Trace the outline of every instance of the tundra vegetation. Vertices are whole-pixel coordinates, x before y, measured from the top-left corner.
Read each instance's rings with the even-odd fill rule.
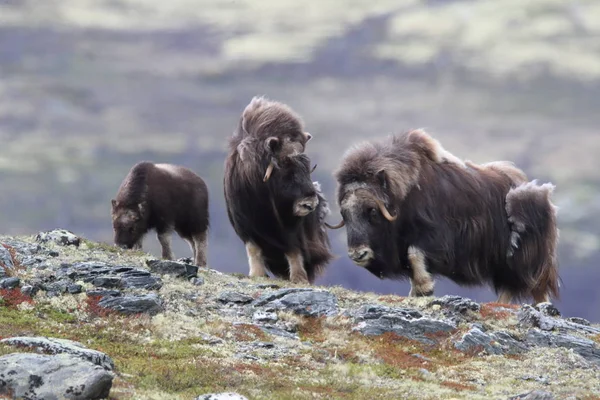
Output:
[[[235,392],[249,399],[393,399],[503,399],[536,391],[553,395],[557,399],[596,399],[600,397],[600,326],[577,318],[563,318],[551,304],[545,302],[536,307],[490,303],[480,304],[461,297],[408,297],[357,292],[337,287],[318,287],[259,277],[251,278],[217,272],[218,266],[194,269],[187,259],[175,261],[157,260],[149,254],[93,242],[60,230],[31,237],[0,237],[1,286],[0,305],[0,369],[3,358],[36,351],[49,353],[72,352],[84,363],[103,366],[112,376],[109,399],[189,399],[205,393]],[[97,353],[56,343],[40,346],[40,337],[72,340]]]

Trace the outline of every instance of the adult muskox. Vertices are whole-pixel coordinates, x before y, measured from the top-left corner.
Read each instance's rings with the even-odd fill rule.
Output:
[[[349,257],[357,264],[383,279],[409,277],[411,282],[410,296],[433,295],[434,282],[431,275],[442,275],[461,285],[490,284],[499,296],[498,302],[508,303],[512,300],[532,296],[535,302],[548,301],[550,294],[558,298],[559,282],[557,259],[558,230],[556,224],[556,208],[549,200],[555,186],[548,184],[538,185],[536,181],[528,182],[525,173],[509,162],[501,161],[478,165],[460,160],[442,148],[439,142],[422,130],[413,131],[391,136],[381,141],[363,143],[349,150],[334,175],[338,183],[337,198],[343,220],[332,229],[346,226]]]
[[[327,201],[321,193],[318,183],[311,180],[310,158],[304,153],[306,144],[311,138],[310,134],[304,131],[303,123],[299,116],[286,105],[260,97],[254,97],[243,112],[237,128],[228,143],[229,151],[225,164],[224,193],[229,219],[235,231],[245,245],[248,258],[250,276],[267,276],[267,270],[277,277],[295,282],[313,283],[316,277],[333,257],[324,223],[325,218],[329,211]]]
[[[199,266],[206,266],[207,234],[209,227],[208,190],[204,180],[188,168],[169,164],[157,164],[149,162],[140,162],[133,166],[123,181],[118,191],[116,199],[112,199],[112,217],[115,243],[121,247],[141,249],[144,236],[150,230],[155,229],[162,248],[162,258],[173,260],[174,256],[171,249],[170,236],[173,230],[182,238],[188,242],[192,250],[194,263]]]

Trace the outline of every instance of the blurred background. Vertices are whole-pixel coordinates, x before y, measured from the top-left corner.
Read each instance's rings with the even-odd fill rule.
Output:
[[[596,0],[481,0],[306,0],[195,0],[0,0],[0,232],[7,234],[32,234],[61,226],[93,240],[112,242],[110,202],[133,163],[144,160],[185,164],[204,177],[209,186],[212,229],[209,238],[209,265],[221,271],[248,273],[245,250],[227,220],[222,185],[226,142],[251,96],[262,95],[287,103],[302,115],[313,138],[306,151],[318,165],[314,176],[332,202],[335,189],[332,174],[346,148],[356,142],[422,126],[457,156],[479,162],[505,159],[514,161],[532,177],[557,184],[554,200],[559,207],[562,299],[556,303],[564,315],[600,320],[600,187],[600,112],[600,3]],[[383,281],[352,264],[346,255],[345,230],[329,231],[337,258],[318,283],[381,293],[409,294],[409,282]],[[459,294],[481,301],[497,299],[489,288],[460,288],[446,280],[437,280],[436,295]],[[191,256],[188,245],[173,236],[176,257]],[[161,252],[154,233],[145,240],[145,249],[158,256]],[[332,204],[332,224],[339,219],[339,209]]]

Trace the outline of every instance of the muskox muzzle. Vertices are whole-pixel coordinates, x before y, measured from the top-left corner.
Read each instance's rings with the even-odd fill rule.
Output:
[[[356,264],[363,267],[367,265],[374,257],[374,253],[372,249],[367,246],[360,246],[356,247],[348,249],[348,255],[351,260]]]
[[[294,215],[299,217],[303,217],[309,214],[314,211],[317,207],[319,203],[319,199],[318,199],[317,195],[312,196],[297,200],[294,205]]]

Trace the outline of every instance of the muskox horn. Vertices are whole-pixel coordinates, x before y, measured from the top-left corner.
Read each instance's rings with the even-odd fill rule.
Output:
[[[274,165],[273,161],[271,161],[266,171],[264,178],[263,177],[263,182],[267,182],[271,175],[274,167]]]
[[[338,229],[342,228],[345,224],[344,220],[342,218],[342,221],[338,224],[334,226],[330,225],[326,222],[325,223],[326,226],[330,229]]]
[[[397,214],[396,216],[392,216],[389,212],[385,206],[383,202],[382,202],[378,199],[376,199],[376,202],[381,212],[386,219],[391,222],[395,221],[397,218]]]
[[[315,170],[317,166],[317,164],[315,164],[310,172],[312,174]]]

